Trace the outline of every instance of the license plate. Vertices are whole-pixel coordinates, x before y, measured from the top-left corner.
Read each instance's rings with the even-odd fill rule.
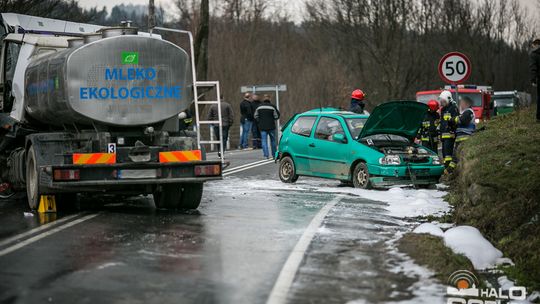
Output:
[[[157,178],[157,170],[155,169],[143,169],[141,170],[119,170],[118,174],[118,178],[121,179],[140,179]]]
[[[430,170],[428,169],[412,169],[412,174],[419,176],[426,176],[430,175]]]

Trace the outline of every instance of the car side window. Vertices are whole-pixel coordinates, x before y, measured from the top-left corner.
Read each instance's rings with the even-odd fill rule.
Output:
[[[316,129],[315,136],[317,139],[333,141],[333,134],[341,134],[345,135],[344,130],[339,120],[333,118],[323,117],[319,121]]]
[[[305,116],[297,119],[295,123],[293,125],[291,131],[296,134],[303,136],[309,137],[314,124],[316,119],[316,117],[312,116]]]

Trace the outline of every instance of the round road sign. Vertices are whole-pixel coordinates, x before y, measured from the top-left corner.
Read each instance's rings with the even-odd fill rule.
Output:
[[[464,54],[457,52],[452,52],[443,56],[439,63],[438,71],[441,79],[447,83],[452,84],[459,84],[465,82],[469,77],[471,73],[471,65],[470,61]]]

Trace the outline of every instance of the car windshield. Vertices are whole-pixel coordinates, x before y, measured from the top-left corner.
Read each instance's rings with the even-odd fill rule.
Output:
[[[512,107],[514,104],[514,99],[510,97],[496,97],[495,99],[494,97],[494,102],[495,106],[500,107]]]
[[[472,106],[475,107],[481,107],[482,105],[482,95],[479,93],[464,93],[460,92],[459,94],[459,98],[467,97],[471,99],[473,103]],[[456,95],[454,92],[453,95],[454,100],[456,100]]]
[[[367,120],[367,118],[347,118],[346,120],[348,128],[350,132],[352,137],[356,139],[359,135]]]
[[[422,103],[427,104],[429,100],[438,100],[439,95],[437,94],[427,94],[425,95],[417,95],[417,101]]]

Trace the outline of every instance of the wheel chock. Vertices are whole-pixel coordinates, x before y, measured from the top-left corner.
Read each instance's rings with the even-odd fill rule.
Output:
[[[38,209],[38,213],[57,213],[55,196],[53,195],[41,195]]]

